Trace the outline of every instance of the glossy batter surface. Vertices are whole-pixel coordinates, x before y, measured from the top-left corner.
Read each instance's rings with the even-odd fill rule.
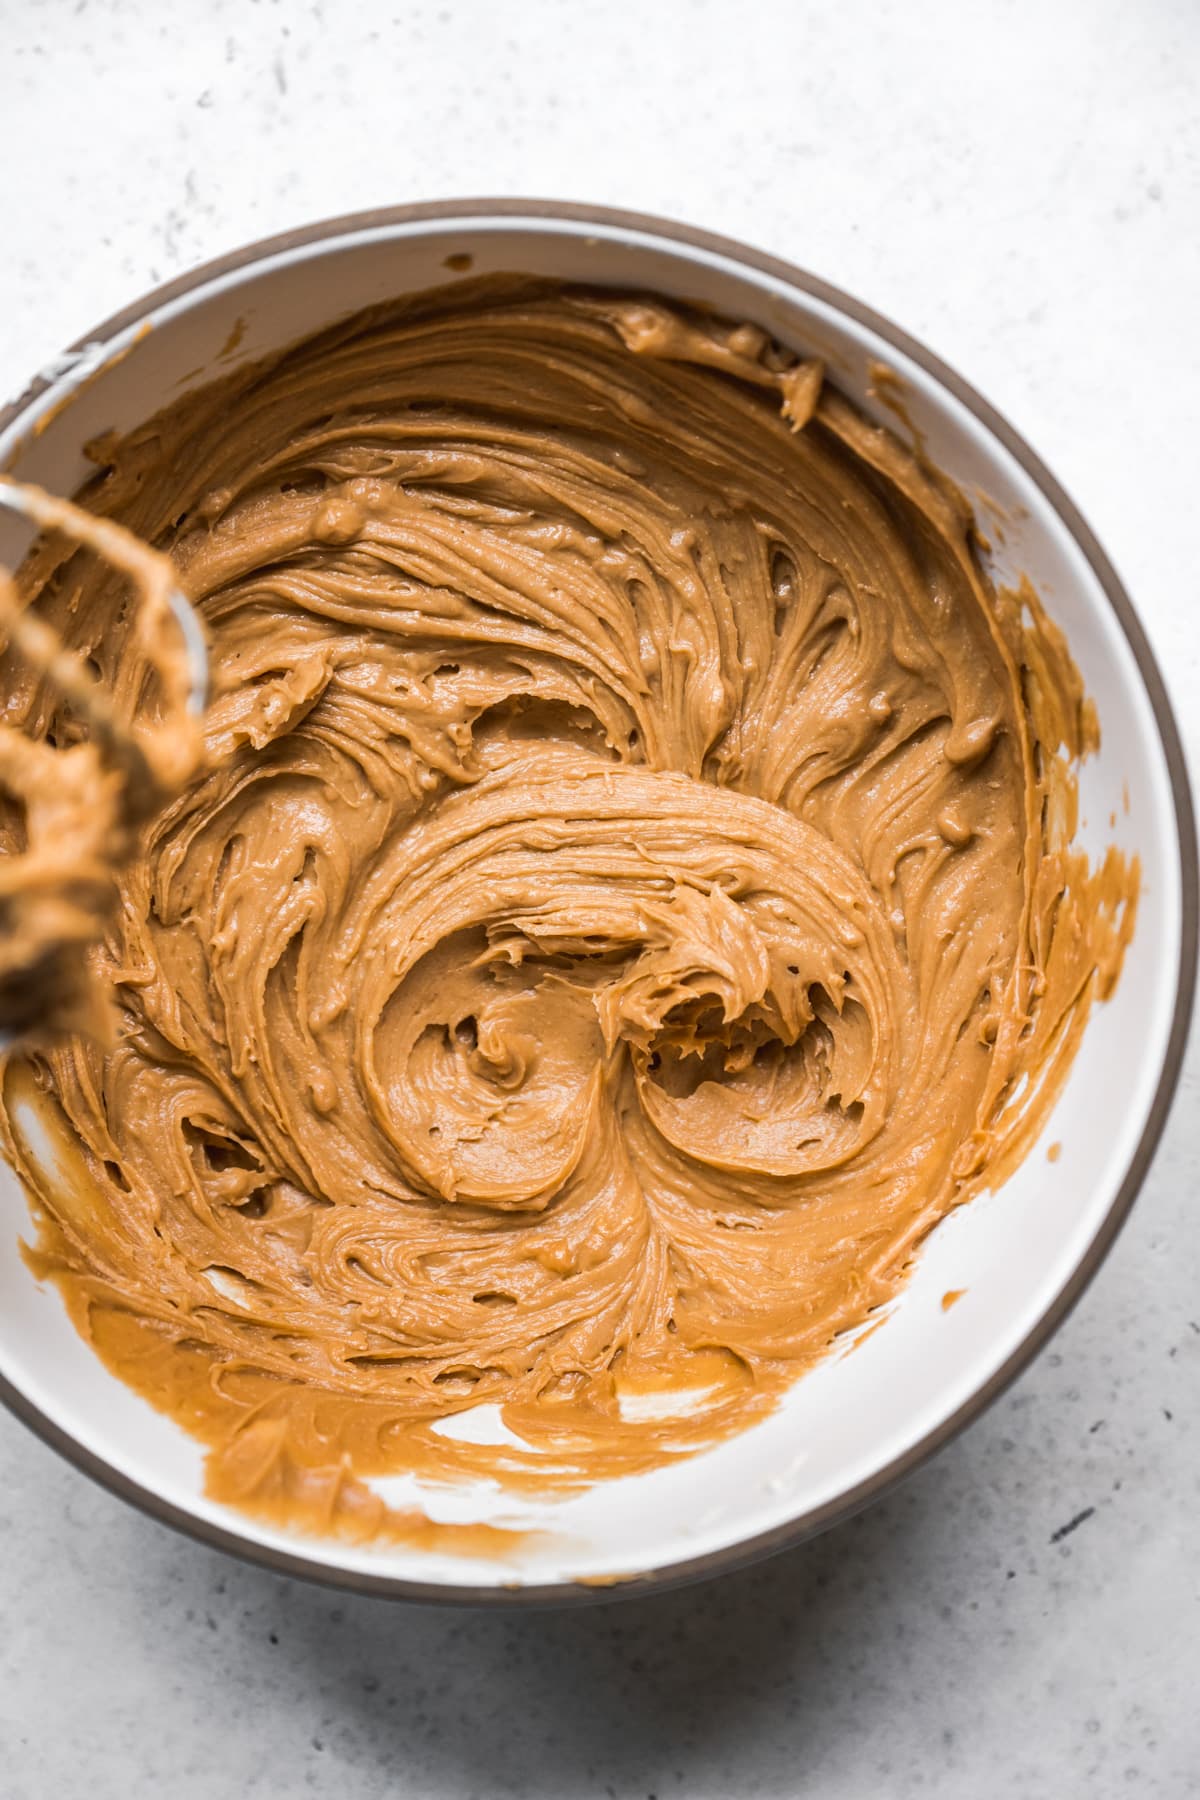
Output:
[[[544,1489],[648,1467],[751,1422],[802,1369],[897,1292],[919,1239],[952,1207],[1003,1176],[1037,1131],[1094,997],[1115,978],[1137,881],[1114,853],[1096,874],[1073,852],[1072,767],[1095,729],[1065,647],[1031,594],[996,596],[980,573],[967,510],[953,489],[764,335],[647,301],[487,282],[364,317],[186,402],[123,442],[98,447],[105,468],[86,498],[173,555],[211,628],[218,697],[207,719],[208,769],[147,830],[105,959],[124,1023],[110,1051],[81,1036],[8,1073],[9,1097],[36,1084],[58,1148],[57,1174],[11,1122],[10,1148],[39,1204],[39,1268],[57,1275],[78,1322],[115,1369],[210,1442],[210,1489],[258,1512],[352,1534],[454,1532],[387,1511],[362,1478],[381,1471],[486,1472]],[[519,1444],[477,1445],[442,1436],[439,1421],[491,1402]],[[64,626],[62,573],[48,577],[38,605]],[[101,592],[88,626],[104,658]]]

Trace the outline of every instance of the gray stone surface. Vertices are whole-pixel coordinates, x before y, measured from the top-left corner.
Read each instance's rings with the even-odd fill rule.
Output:
[[[1092,517],[1134,592],[1200,748],[1197,514],[1200,276],[1200,12],[1193,0],[787,4],[378,4],[0,0],[0,392],[146,286],[251,237],[348,208],[454,193],[548,193],[670,212],[788,255],[867,298],[959,365],[1032,439]],[[730,1800],[738,1797],[1183,1796],[1200,1792],[1200,1471],[1196,1189],[1200,1158],[1195,1045],[1168,1136],[1133,1219],[1101,1276],[1047,1355],[987,1417],[891,1498],[843,1529],[759,1568],[681,1593],[557,1615],[485,1616],[360,1602],[255,1572],[171,1535],[91,1486],[6,1417],[0,1420],[0,1793],[10,1800],[306,1795]]]

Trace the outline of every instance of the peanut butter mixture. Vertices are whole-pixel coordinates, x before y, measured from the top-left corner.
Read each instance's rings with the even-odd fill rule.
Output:
[[[100,962],[121,1010],[115,1045],[80,1034],[7,1067],[8,1147],[37,1204],[36,1269],[56,1277],[78,1323],[113,1369],[206,1441],[212,1494],[310,1529],[494,1550],[499,1537],[388,1510],[366,1478],[404,1470],[439,1479],[480,1472],[543,1493],[653,1467],[749,1424],[837,1339],[896,1296],[922,1237],[952,1208],[1004,1176],[1038,1133],[1094,1000],[1110,989],[1132,921],[1137,873],[1114,852],[1094,871],[1074,849],[1074,764],[1094,742],[1095,724],[1063,642],[1031,592],[996,594],[981,571],[969,511],[952,486],[761,332],[658,303],[513,281],[471,283],[366,315],[184,401],[123,441],[102,444],[86,502],[172,555],[213,636],[206,770],[146,826]],[[104,662],[112,584],[34,563],[37,612]],[[498,1407],[500,1443],[443,1432],[452,1414]],[[34,1096],[51,1148],[20,1124]],[[46,705],[26,684],[29,729]]]

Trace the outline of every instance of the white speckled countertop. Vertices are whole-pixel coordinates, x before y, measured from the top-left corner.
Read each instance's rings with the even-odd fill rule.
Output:
[[[254,0],[0,0],[0,392],[14,391],[66,342],[156,282],[258,235],[352,208],[449,195],[545,193],[669,213],[775,250],[861,295],[957,364],[1030,437],[1088,513],[1133,591],[1183,714],[1194,767],[1200,746],[1200,580],[1196,541],[1200,384],[1200,9],[1193,0],[839,0],[712,0],[254,4]],[[759,1568],[680,1593],[557,1615],[485,1616],[353,1600],[254,1571],[173,1535],[92,1486],[5,1415],[0,1420],[0,1791],[7,1800],[295,1796],[661,1800],[1010,1796],[1026,1800],[1200,1795],[1200,1300],[1196,1283],[1200,1057],[1194,1047],[1168,1134],[1138,1207],[1109,1263],[1049,1352],[987,1416],[895,1495],[846,1527]]]

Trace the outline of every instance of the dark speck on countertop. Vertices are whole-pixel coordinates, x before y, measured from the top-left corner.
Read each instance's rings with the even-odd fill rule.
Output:
[[[1094,1515],[1096,1509],[1093,1505],[1083,1509],[1071,1519],[1052,1533],[1049,1541],[1053,1544],[1063,1540]]]

